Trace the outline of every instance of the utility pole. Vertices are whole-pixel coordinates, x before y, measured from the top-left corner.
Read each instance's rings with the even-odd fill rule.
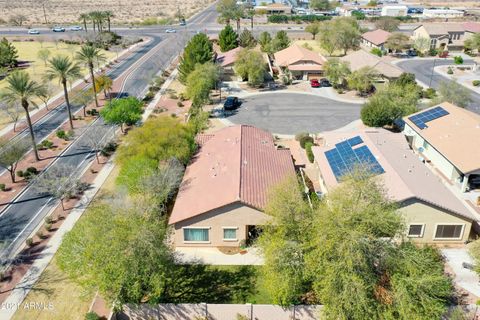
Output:
[[[434,70],[436,62],[436,58],[434,58],[433,63],[433,64],[430,80],[429,87],[431,88],[432,86],[432,82],[434,74]]]

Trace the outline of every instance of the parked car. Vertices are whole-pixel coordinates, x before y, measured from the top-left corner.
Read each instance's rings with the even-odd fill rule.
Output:
[[[174,29],[166,29],[165,32],[168,33],[176,33],[176,30]]]
[[[186,23],[185,19],[182,19],[179,24],[181,26],[185,26],[186,24]]]
[[[223,106],[224,110],[233,110],[237,109],[240,105],[240,102],[238,98],[239,97],[229,96],[225,101]]]
[[[319,81],[319,82],[322,88],[323,87],[331,87],[331,83],[327,80],[329,79],[323,78]]]
[[[407,51],[407,55],[410,57],[416,57],[418,55],[415,49],[410,49],[408,50]]]
[[[321,85],[319,81],[317,80],[319,79],[311,79],[310,82],[310,84],[312,88],[316,88],[321,87]]]
[[[65,28],[64,27],[60,27],[59,26],[55,27],[51,30],[54,32],[65,32]]]
[[[36,29],[30,29],[29,31],[28,29],[28,34],[35,35],[37,35],[41,33]]]
[[[73,26],[68,29],[71,31],[80,31],[84,29],[80,26]]]

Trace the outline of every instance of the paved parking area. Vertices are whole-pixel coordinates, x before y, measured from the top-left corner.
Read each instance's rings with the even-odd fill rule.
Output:
[[[264,94],[250,95],[241,99],[242,103],[241,107],[230,115],[226,115],[226,119],[236,124],[249,124],[269,131],[276,134],[294,135],[294,134],[305,131],[312,133],[316,133],[338,129],[360,118],[360,114],[361,104],[348,103],[337,101],[316,95],[290,92],[273,92]]]

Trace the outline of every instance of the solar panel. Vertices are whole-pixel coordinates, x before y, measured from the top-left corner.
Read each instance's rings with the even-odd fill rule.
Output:
[[[368,147],[364,145],[354,149],[352,147],[364,143],[360,136],[355,137],[336,144],[334,148],[325,152],[325,155],[334,174],[337,180],[337,181],[344,175],[354,168],[357,165],[361,165],[367,168],[371,173],[378,174],[384,173],[384,170],[373,155]]]
[[[409,120],[413,122],[418,128],[422,130],[428,127],[426,124],[428,122],[439,118],[449,114],[447,111],[440,106],[434,108],[421,113],[417,114],[413,116],[409,117]]]

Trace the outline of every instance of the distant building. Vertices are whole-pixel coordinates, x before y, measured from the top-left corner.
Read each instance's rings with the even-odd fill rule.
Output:
[[[262,2],[261,4],[254,7],[256,11],[260,10],[264,10],[269,14],[291,14],[292,12],[292,6],[288,4],[280,3],[264,3]]]
[[[383,6],[381,12],[381,16],[391,16],[395,17],[400,16],[407,16],[408,12],[408,7],[406,6],[394,6],[386,5],[388,6]]]
[[[377,30],[367,32],[363,34],[362,33],[362,38],[361,42],[365,47],[372,48],[377,48],[383,51],[385,48],[384,46],[388,38],[391,34],[390,32],[385,31],[381,29],[377,29]]]
[[[464,11],[449,9],[424,9],[423,12],[422,17],[425,18],[459,18],[464,16]]]
[[[428,163],[434,166],[437,171],[450,183],[455,186],[463,192],[480,187],[480,115],[445,102],[437,106],[423,110],[417,113],[404,118],[405,124],[404,133],[413,149]]]
[[[258,233],[258,228],[272,218],[263,212],[270,189],[289,176],[295,176],[295,170],[290,150],[276,147],[271,134],[258,128],[246,125],[237,125],[224,128],[212,134],[200,135],[196,138],[201,147],[186,169],[169,221],[174,228],[174,233],[172,239],[175,246],[180,247],[237,247],[246,242],[253,241]]]
[[[412,39],[415,40],[419,38],[426,38],[430,40],[430,48],[443,50],[454,51],[463,49],[463,45],[465,38],[465,26],[461,23],[424,23],[416,28],[413,32]]]
[[[288,69],[291,73],[293,78],[297,79],[306,80],[322,76],[324,71],[323,66],[326,60],[323,56],[313,51],[297,45],[291,45],[291,46],[274,54],[275,62],[275,66],[276,66],[283,70]]]
[[[405,235],[413,241],[424,244],[460,244],[472,238],[471,229],[474,217],[464,203],[460,200],[420,161],[418,156],[412,151],[403,135],[382,129],[370,129],[348,132],[328,132],[323,135],[324,145],[313,147],[314,158],[320,172],[319,180],[323,193],[328,193],[341,183],[344,176],[356,168],[361,167],[371,171],[375,178],[384,185],[386,194],[390,199],[398,203],[398,212],[404,217],[406,224]]]

